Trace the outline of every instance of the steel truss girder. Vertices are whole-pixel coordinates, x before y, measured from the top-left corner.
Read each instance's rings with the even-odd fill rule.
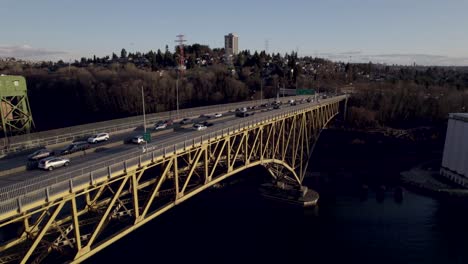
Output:
[[[235,131],[226,136],[204,142],[203,144],[187,148],[170,156],[162,157],[125,174],[71,193],[33,210],[22,213],[11,219],[0,223],[1,228],[13,223],[23,223],[24,232],[17,238],[0,245],[0,251],[8,253],[0,258],[0,264],[15,261],[15,256],[22,256],[22,263],[37,263],[47,259],[48,252],[60,251],[66,260],[77,263],[81,262],[127,234],[178,204],[221,181],[245,169],[260,165],[266,167],[273,177],[298,184],[302,183],[309,160],[321,130],[339,112],[339,101],[302,110],[270,121],[252,125],[247,129]],[[112,231],[110,223],[116,224],[120,227]]]

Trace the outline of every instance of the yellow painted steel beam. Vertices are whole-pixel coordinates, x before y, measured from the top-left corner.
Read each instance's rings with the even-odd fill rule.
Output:
[[[138,219],[139,221],[145,217],[154,199],[162,184],[166,178],[168,172],[172,166],[173,162],[174,164],[174,159],[170,159],[167,165],[166,166],[164,171],[156,185],[144,207],[142,214],[140,215]],[[186,186],[184,186],[184,189],[182,190],[182,194],[183,192]]]
[[[78,218],[78,213],[76,201],[76,196],[71,199],[72,206],[72,210],[73,226],[75,236],[77,251],[81,250],[82,246],[81,243],[80,228]]]
[[[103,226],[108,219],[108,216],[111,211],[113,206],[119,197],[120,194],[123,189],[129,178],[128,176],[122,179],[122,182],[119,187],[117,191],[114,195],[108,207],[102,217],[100,221],[94,230],[94,231],[86,246],[81,249],[79,253],[82,254],[89,251],[94,241],[102,230],[101,230]],[[83,251],[83,253],[80,252]]]
[[[35,238],[34,241],[25,254],[23,258],[20,263],[25,264],[28,260],[40,242],[50,226],[53,224],[55,219],[63,207],[64,203],[66,202],[62,202],[57,205],[57,206],[53,213],[50,217],[47,222],[42,228],[41,230]]]
[[[212,170],[208,177],[209,178],[211,179],[213,176],[215,172],[220,159],[221,159],[222,156],[220,155],[218,155],[213,165],[212,166]],[[220,153],[221,154],[224,150],[225,147],[227,143],[228,142],[224,141],[221,148]],[[206,173],[208,176],[208,172],[206,169]]]
[[[138,184],[137,177],[135,173],[134,172],[131,176],[132,195],[133,201],[133,205],[135,221],[139,218],[139,209],[138,190]],[[144,170],[143,169],[140,173],[141,176],[144,172]],[[139,176],[138,178],[140,178]]]

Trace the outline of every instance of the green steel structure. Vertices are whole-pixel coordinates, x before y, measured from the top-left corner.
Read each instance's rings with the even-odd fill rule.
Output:
[[[25,78],[21,76],[5,75],[0,75],[0,100],[1,130],[3,135],[7,137],[13,135],[29,133],[34,125],[28,98],[26,82]]]
[[[179,142],[171,146],[165,146],[149,149],[138,155],[126,156],[118,161],[97,165],[92,171],[73,174],[56,175],[47,179],[43,184],[37,180],[32,180],[22,187],[0,189],[0,231],[14,230],[14,234],[7,238],[0,238],[0,263],[50,263],[57,261],[71,263],[80,263],[136,229],[181,203],[220,182],[248,168],[259,166],[264,166],[275,180],[298,186],[302,185],[310,158],[321,131],[339,112],[348,96],[338,96],[326,99],[319,103],[299,105],[273,113],[265,112],[229,127],[222,127],[216,131],[208,131],[199,137]]]

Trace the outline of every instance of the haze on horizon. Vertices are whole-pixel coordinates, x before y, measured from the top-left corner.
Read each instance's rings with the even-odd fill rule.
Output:
[[[305,0],[275,1],[253,1],[239,0],[234,2],[209,0],[189,1],[89,1],[56,0],[32,1],[2,0],[1,4],[3,32],[4,37],[0,39],[0,57],[12,57],[29,60],[78,60],[82,57],[103,56],[119,53],[122,47],[131,52],[164,49],[167,44],[170,50],[174,49],[176,34],[184,34],[188,44],[198,43],[208,45],[212,48],[223,47],[225,34],[232,32],[238,33],[240,50],[264,50],[268,45],[268,52],[283,53],[297,51],[300,56],[318,56],[336,61],[367,62],[410,65],[414,63],[421,65],[468,66],[468,35],[465,28],[467,24],[468,1],[402,0],[385,1],[353,0],[310,1]]]

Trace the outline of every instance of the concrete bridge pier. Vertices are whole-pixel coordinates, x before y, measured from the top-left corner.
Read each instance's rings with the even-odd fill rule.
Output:
[[[275,180],[270,183],[266,183],[261,185],[260,190],[262,196],[267,199],[285,203],[290,204],[294,206],[309,207],[317,205],[319,195],[315,190],[310,189],[306,186],[297,184],[292,184],[288,182],[280,180]]]

